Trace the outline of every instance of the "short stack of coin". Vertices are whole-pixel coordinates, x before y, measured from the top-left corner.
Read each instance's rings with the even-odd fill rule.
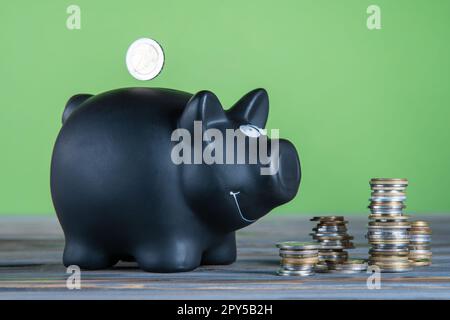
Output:
[[[320,216],[318,217],[314,217],[309,221],[316,221],[317,225],[311,230],[314,231],[310,234],[315,241],[319,242],[321,247],[319,250],[319,264],[316,270],[324,271],[325,268],[319,265],[325,265],[328,270],[334,270],[336,266],[344,263],[348,258],[348,252],[343,249],[355,248],[351,241],[353,237],[347,233],[347,225],[348,221],[345,220],[343,216]]]
[[[411,270],[411,264],[408,258],[409,253],[408,249],[409,245],[409,232],[410,224],[408,220],[409,216],[403,215],[403,209],[406,207],[404,203],[406,199],[405,191],[409,181],[405,179],[375,178],[370,180],[370,184],[372,191],[369,208],[371,212],[367,236],[368,240],[371,245],[369,252],[369,265],[376,265],[380,268],[381,272],[403,272]]]
[[[316,243],[306,242],[287,241],[289,242],[282,242],[275,244],[279,249],[279,254],[281,258],[280,264],[280,268],[277,273],[278,275],[287,276],[309,276],[315,273],[314,269],[319,260],[318,255],[318,250],[321,246]]]
[[[421,220],[411,222],[411,227],[409,231],[410,238],[409,249],[409,260],[413,266],[426,266],[431,265],[432,255],[430,244],[431,242],[431,229],[426,221]]]

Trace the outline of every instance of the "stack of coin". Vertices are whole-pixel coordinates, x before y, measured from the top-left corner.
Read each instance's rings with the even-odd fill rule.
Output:
[[[281,258],[280,267],[277,273],[278,275],[287,276],[309,276],[314,274],[315,265],[319,262],[318,253],[318,249],[321,247],[317,243],[289,241],[275,244],[280,249],[279,254]]]
[[[324,271],[321,269],[325,269],[322,265],[327,266],[327,270],[334,270],[336,266],[345,262],[348,258],[348,252],[343,249],[355,248],[351,241],[353,237],[347,233],[347,225],[348,221],[345,220],[343,216],[320,216],[318,217],[314,217],[309,221],[316,221],[317,225],[311,230],[314,231],[310,234],[315,241],[319,242],[321,247],[319,250],[319,265],[316,270]]]
[[[431,239],[431,229],[426,221],[412,221],[411,224],[411,228],[409,231],[410,238],[409,249],[409,260],[413,266],[426,266],[431,265],[432,254],[430,245]]]
[[[403,272],[411,270],[411,265],[408,258],[409,234],[410,223],[408,221],[409,216],[403,215],[404,203],[406,199],[405,191],[409,180],[404,179],[376,178],[371,180],[370,184],[372,191],[370,207],[371,213],[368,228],[367,238],[371,246],[369,253],[369,265],[377,265],[382,272]]]

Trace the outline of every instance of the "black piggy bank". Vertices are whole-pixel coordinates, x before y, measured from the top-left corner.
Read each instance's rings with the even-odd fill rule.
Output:
[[[193,95],[182,91],[157,88],[128,88],[110,91],[94,96],[85,94],[72,97],[68,102],[63,113],[63,123],[54,147],[51,166],[51,189],[54,206],[65,235],[64,266],[77,265],[83,269],[101,269],[111,267],[119,261],[136,261],[141,269],[152,272],[170,272],[189,271],[201,265],[233,263],[236,258],[235,231],[250,224],[276,207],[293,199],[298,191],[301,175],[299,159],[294,146],[288,140],[269,138],[263,129],[267,120],[269,104],[265,89],[256,89],[247,94],[228,110],[224,110],[216,96],[208,91],[201,91]]]

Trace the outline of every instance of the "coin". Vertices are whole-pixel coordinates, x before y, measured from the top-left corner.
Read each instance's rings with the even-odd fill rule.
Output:
[[[391,222],[408,221],[409,217],[410,216],[405,215],[393,214],[371,214],[368,219],[375,220],[378,222]]]
[[[410,226],[409,222],[405,221],[391,222],[385,222],[373,221],[368,222],[369,228],[375,229],[379,228],[388,229],[390,228],[395,229],[408,229],[411,227]]]
[[[282,249],[299,250],[304,250],[319,249],[320,245],[316,243],[310,242],[309,242],[288,241],[284,242],[281,242],[276,244],[277,247]]]
[[[428,226],[428,222],[421,220],[415,220],[417,221],[412,221],[411,224],[413,226],[418,226],[416,227],[423,226],[427,227]]]
[[[397,185],[408,185],[408,179],[404,178],[373,178],[370,180],[370,184],[380,185],[388,185],[392,184]]]
[[[414,228],[410,228],[410,233],[418,235],[422,234],[425,235],[431,235],[432,233],[430,229],[422,229]]]
[[[381,201],[371,201],[370,206],[369,204],[368,208],[372,209],[403,209],[407,206],[400,201],[385,201],[387,202]]]
[[[317,254],[311,255],[293,255],[280,253],[279,255],[281,258],[290,259],[306,259],[313,258],[317,257]]]
[[[309,220],[312,221],[343,221],[345,220],[343,216],[316,216]]]
[[[350,259],[340,264],[335,266],[335,271],[340,271],[344,273],[356,273],[364,271],[367,269],[367,261],[364,259]]]
[[[390,256],[395,255],[399,257],[405,256],[409,256],[409,251],[405,250],[401,251],[392,251],[394,250],[388,251],[385,250],[381,251],[373,251],[373,249],[371,249],[369,250],[369,254],[371,257],[386,256]]]
[[[305,256],[307,256],[312,255],[313,256],[318,254],[318,250],[294,250],[280,249],[279,252],[281,256],[281,254],[286,255]]]
[[[314,231],[330,232],[335,231],[340,231],[342,232],[347,231],[347,227],[344,225],[326,225],[324,226],[320,225],[311,229]]]
[[[429,242],[431,239],[431,235],[427,234],[410,234],[411,243],[412,242]]]
[[[312,258],[285,258],[281,259],[281,264],[298,265],[303,265],[307,264],[308,265],[317,263],[319,260],[319,259],[317,256]]]
[[[386,215],[387,214],[396,215],[401,216],[403,212],[403,208],[396,208],[394,209],[390,208],[384,209],[372,208],[368,207],[371,211],[372,214]]]
[[[314,268],[314,266],[310,265],[289,264],[282,264],[281,267],[283,270],[292,271],[307,271],[311,272]]]
[[[140,38],[132,43],[128,49],[126,56],[126,63],[128,70],[133,77],[139,80],[150,80],[156,77],[162,70],[164,63],[164,53],[159,43],[152,39],[146,38]]]
[[[278,275],[283,276],[310,276],[314,274],[314,270],[308,271],[310,270],[301,271],[303,270],[298,270],[294,271],[290,270],[287,270],[280,268],[277,272]]]
[[[401,192],[405,191],[407,186],[403,185],[371,185],[372,191],[378,191],[382,190],[387,191],[397,191]]]

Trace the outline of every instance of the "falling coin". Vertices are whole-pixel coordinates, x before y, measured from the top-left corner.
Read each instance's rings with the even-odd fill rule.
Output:
[[[150,80],[156,77],[162,70],[164,63],[164,53],[160,45],[154,40],[147,38],[140,38],[132,43],[128,49],[126,57],[126,63],[128,70],[133,77],[139,80]]]

